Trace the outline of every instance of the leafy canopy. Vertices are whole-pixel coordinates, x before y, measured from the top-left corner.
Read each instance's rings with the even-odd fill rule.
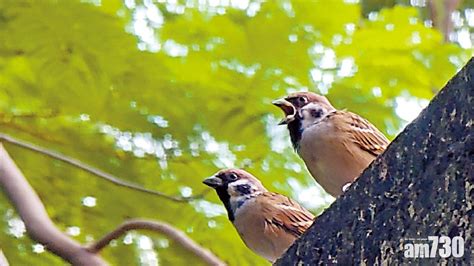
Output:
[[[361,16],[360,5],[351,1],[261,1],[221,3],[195,1],[159,3],[148,1],[59,1],[0,1],[0,131],[76,158],[126,180],[172,195],[188,196],[198,194],[206,189],[201,183],[202,179],[225,167],[244,167],[260,178],[269,189],[292,196],[317,214],[332,200],[315,185],[303,165],[291,149],[286,130],[276,125],[282,114],[269,102],[292,91],[309,90],[327,94],[336,107],[349,109],[366,117],[392,138],[405,123],[396,113],[401,98],[418,103],[419,99],[429,100],[467,59],[468,52],[453,44],[443,43],[441,33],[423,25],[415,8],[398,6],[381,10],[366,18]],[[142,217],[164,221],[172,224],[232,265],[253,265],[266,263],[246,248],[227,219],[223,208],[213,192],[192,203],[180,203],[116,186],[71,166],[11,145],[6,146],[43,201],[53,221],[62,229],[83,243],[97,239],[127,218]],[[164,236],[135,231],[102,252],[104,256],[113,265],[154,265],[157,261],[164,265],[187,265],[191,255]],[[20,221],[5,196],[1,196],[0,207],[3,217],[0,238],[1,247],[13,265],[61,265],[61,261],[30,240],[25,234]]]

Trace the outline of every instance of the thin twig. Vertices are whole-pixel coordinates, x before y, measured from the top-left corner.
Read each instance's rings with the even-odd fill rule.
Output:
[[[165,198],[177,202],[187,202],[198,199],[202,198],[210,191],[209,189],[205,190],[201,193],[194,196],[186,197],[176,196],[165,194],[165,193],[149,189],[143,187],[134,183],[123,180],[113,175],[86,164],[76,159],[69,157],[57,152],[20,140],[14,138],[6,134],[0,133],[0,141],[8,142],[15,145],[47,156],[74,166],[82,170],[97,176],[110,182],[116,185],[128,188],[142,192]]]
[[[222,266],[226,264],[212,253],[195,242],[180,230],[175,228],[167,223],[154,221],[136,219],[134,220],[130,220],[125,222],[96,242],[86,249],[93,253],[97,253],[110,243],[113,240],[118,238],[128,231],[133,230],[142,229],[154,231],[164,234],[171,239],[175,241],[210,265]]]
[[[8,120],[19,118],[21,119],[30,118],[41,118],[45,119],[52,118],[58,116],[59,112],[56,110],[50,110],[47,112],[43,111],[43,113],[31,112],[15,113],[17,114],[9,113],[0,113],[0,118]]]

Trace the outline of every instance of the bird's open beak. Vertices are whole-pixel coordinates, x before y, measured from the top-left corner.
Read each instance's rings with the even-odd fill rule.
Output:
[[[210,176],[212,177],[207,178],[204,180],[203,181],[204,184],[210,187],[215,188],[222,186],[223,183],[221,179],[215,176]]]
[[[285,118],[282,119],[279,123],[279,125],[284,125],[289,123],[295,120],[296,108],[290,102],[285,99],[282,99],[284,98],[273,101],[272,104],[273,104],[281,109],[285,114]]]

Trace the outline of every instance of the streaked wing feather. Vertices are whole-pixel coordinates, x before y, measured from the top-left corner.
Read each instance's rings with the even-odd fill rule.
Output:
[[[292,200],[280,194],[269,192],[267,192],[262,195],[262,210],[264,217],[268,217],[265,221],[267,230],[268,230],[276,234],[278,230],[283,230],[297,237],[301,236],[309,227],[312,223],[315,217],[311,213]]]
[[[333,119],[337,117],[341,118],[344,122],[343,127],[347,130],[351,132],[352,141],[357,144],[358,144],[361,149],[366,151],[375,156],[377,156],[383,152],[389,144],[389,140],[374,126],[370,122],[356,114],[350,112],[344,111],[336,111],[328,115],[327,119]]]

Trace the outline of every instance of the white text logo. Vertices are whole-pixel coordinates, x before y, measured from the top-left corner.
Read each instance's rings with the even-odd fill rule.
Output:
[[[407,258],[437,258],[435,257],[447,258],[451,256],[457,258],[461,258],[464,254],[464,240],[462,237],[458,236],[451,238],[447,236],[428,236],[428,238],[422,238],[406,239],[404,246],[404,257]]]

